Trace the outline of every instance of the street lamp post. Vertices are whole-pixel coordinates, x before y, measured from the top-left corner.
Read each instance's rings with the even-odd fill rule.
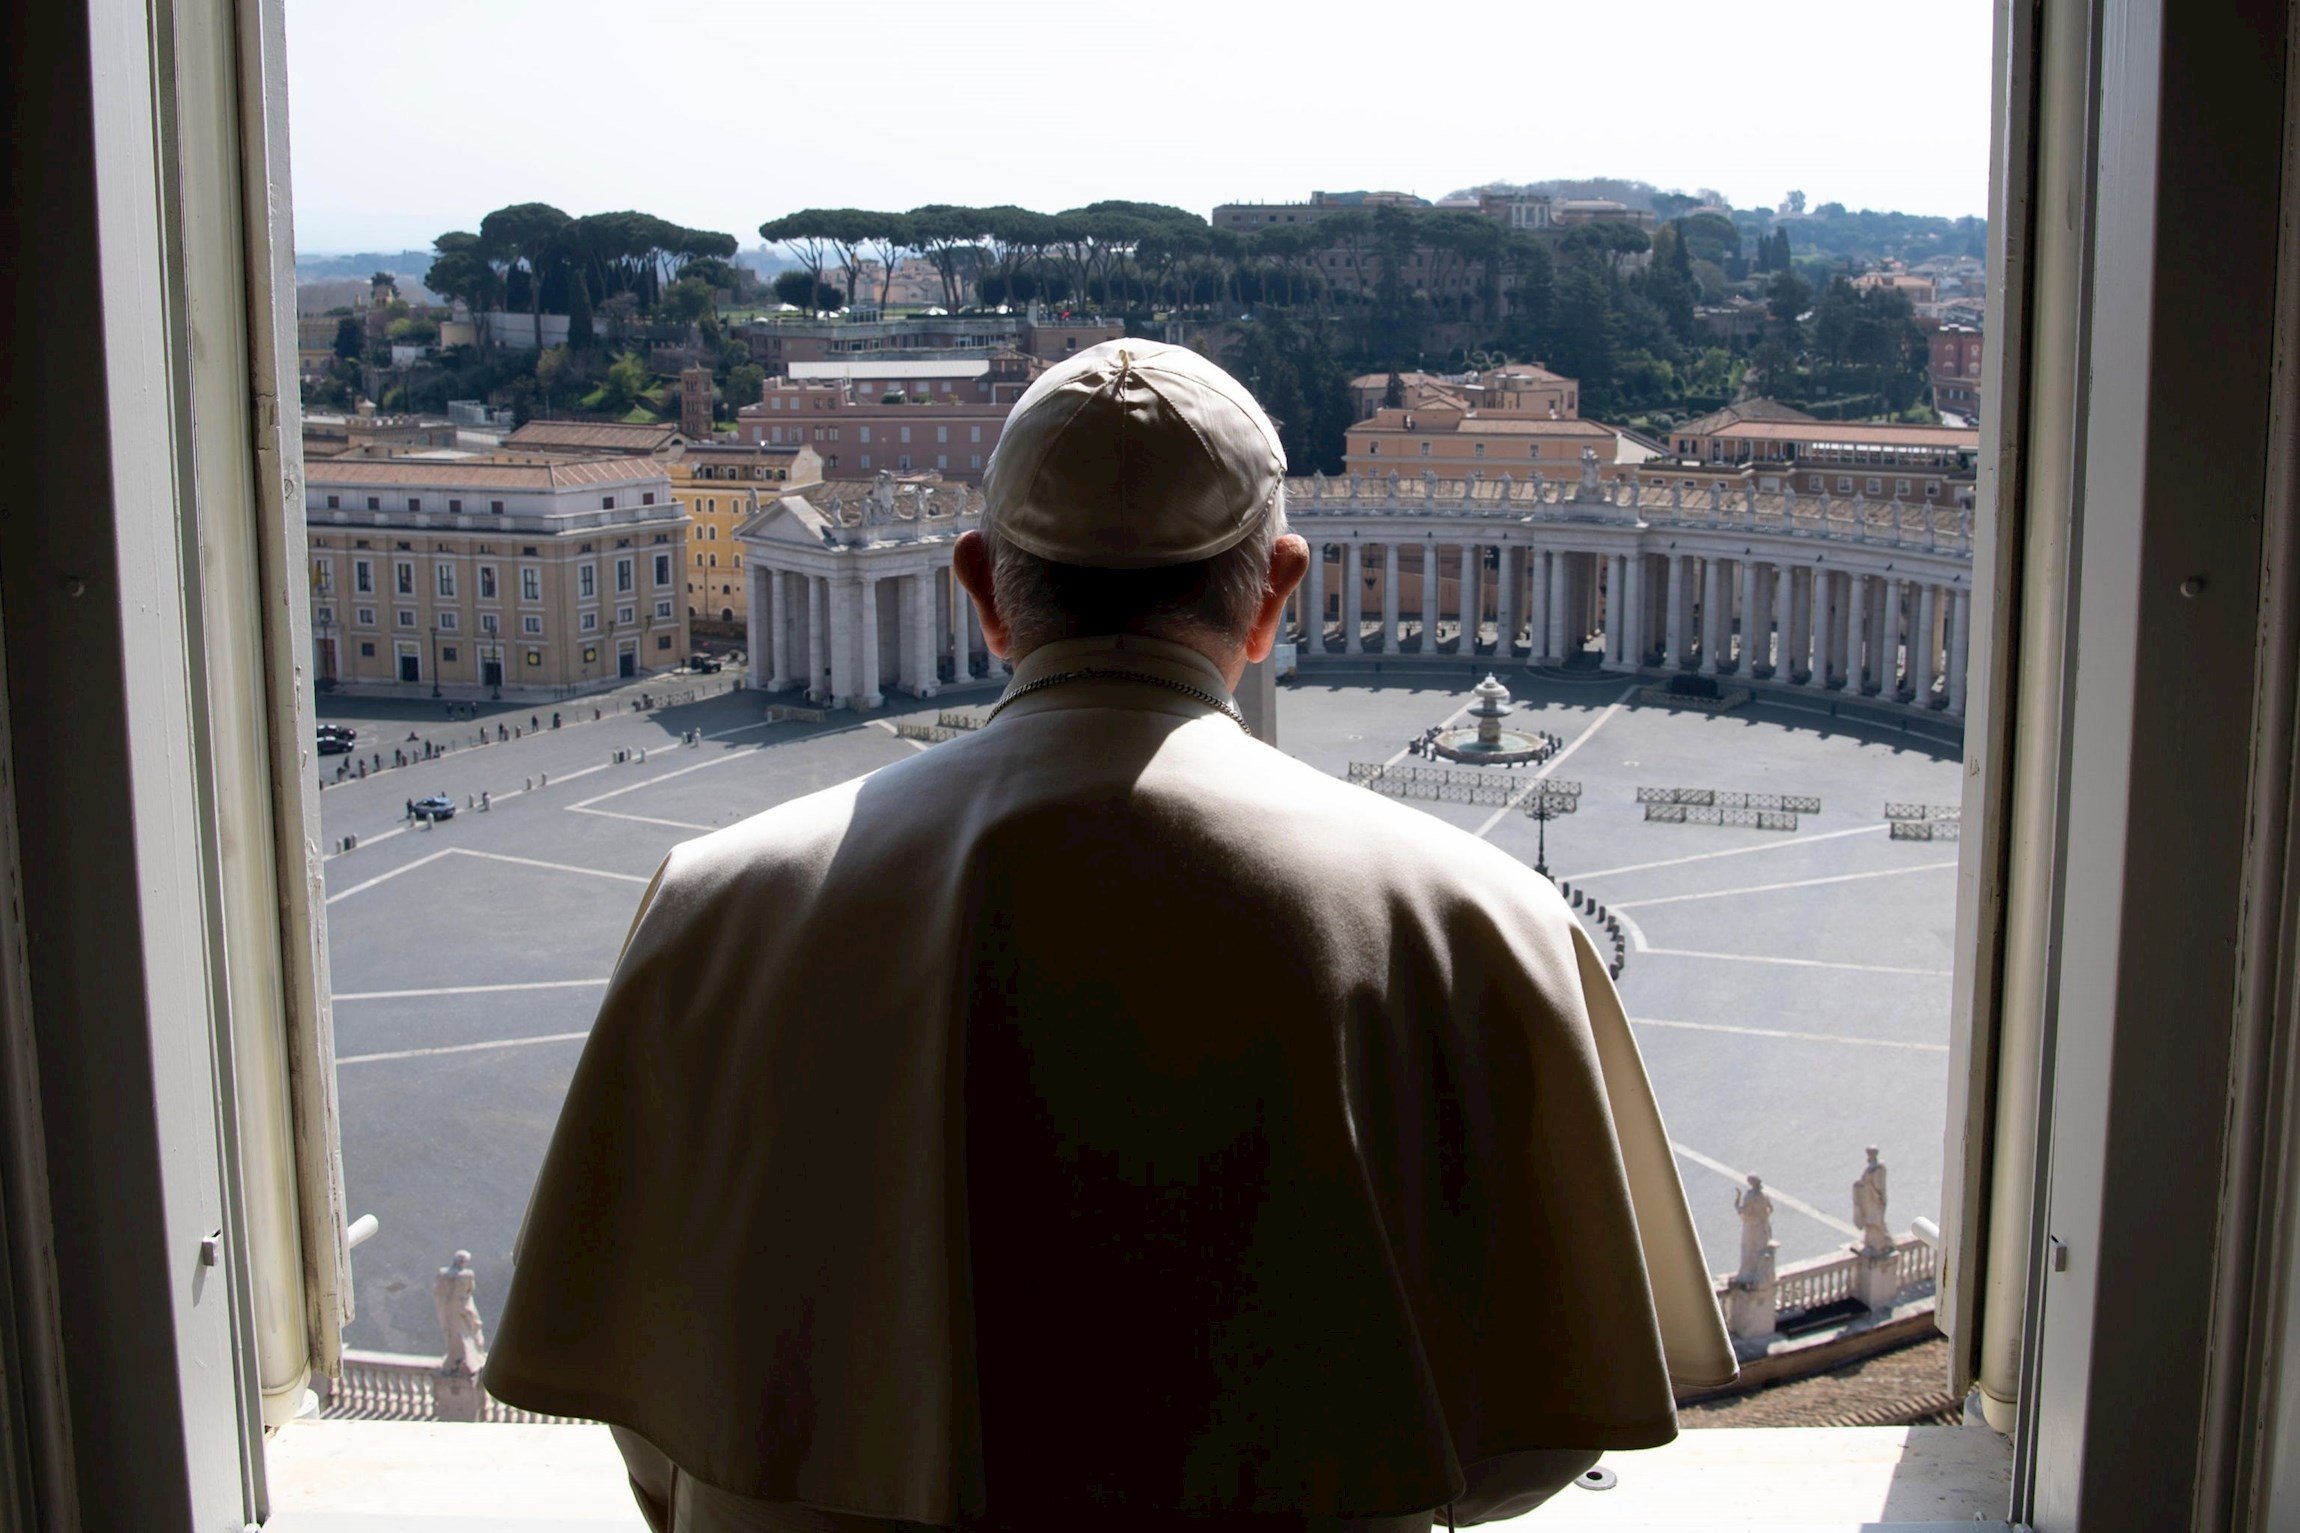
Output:
[[[1552,819],[1577,811],[1581,786],[1577,783],[1544,783],[1525,798],[1522,804],[1523,812],[1538,823],[1536,872],[1546,877],[1550,873],[1546,863],[1546,825]]]

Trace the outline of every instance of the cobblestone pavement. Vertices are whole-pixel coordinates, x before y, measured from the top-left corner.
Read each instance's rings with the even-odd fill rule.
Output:
[[[1681,1408],[1680,1425],[1687,1429],[1734,1427],[1811,1427],[1852,1425],[1953,1424],[1961,1419],[1961,1408],[1947,1393],[1948,1342],[1938,1335],[1813,1377],[1781,1383],[1741,1395]]]

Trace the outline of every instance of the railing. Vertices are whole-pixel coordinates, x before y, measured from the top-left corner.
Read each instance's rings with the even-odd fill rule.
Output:
[[[1815,796],[1753,793],[1696,788],[1649,787],[1640,786],[1635,789],[1635,801],[1641,804],[1682,805],[1775,811],[1796,814],[1815,814],[1821,811],[1821,800]]]
[[[1537,786],[1551,795],[1578,796],[1582,787],[1576,782],[1521,777],[1484,770],[1449,771],[1445,769],[1407,765],[1385,766],[1377,763],[1349,762],[1345,780],[1386,796],[1494,807],[1508,805],[1519,794]]]
[[[428,1421],[434,1419],[433,1379],[440,1364],[437,1359],[415,1355],[345,1349],[340,1380],[315,1377],[314,1388],[321,1401],[320,1416],[325,1419]],[[560,1423],[575,1419],[526,1411],[484,1395],[480,1420],[492,1423]]]
[[[1886,820],[1958,820],[1961,815],[1960,805],[1887,801],[1882,812]]]
[[[1777,1313],[1815,1309],[1856,1297],[1855,1277],[1862,1257],[1853,1250],[1783,1266],[1776,1275],[1775,1304]],[[1937,1274],[1937,1255],[1933,1247],[1918,1235],[1898,1236],[1892,1261],[1898,1294],[1933,1282]],[[1731,1290],[1732,1278],[1728,1274],[1715,1280],[1715,1288],[1721,1303]]]
[[[1894,820],[1890,822],[1889,839],[1896,841],[1951,842],[1961,840],[1961,822],[1956,819],[1939,820]]]
[[[1799,825],[1799,815],[1771,810],[1699,806],[1682,804],[1646,803],[1643,818],[1648,822],[1795,831]]]

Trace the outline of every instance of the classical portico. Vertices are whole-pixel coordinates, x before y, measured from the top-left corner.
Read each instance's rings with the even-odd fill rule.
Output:
[[[929,698],[951,680],[989,673],[992,665],[972,603],[950,573],[957,536],[979,522],[980,494],[960,486],[897,486],[885,475],[852,504],[835,491],[820,506],[809,496],[785,496],[766,504],[737,528],[748,583],[749,658],[754,685],[774,693],[796,688],[815,706],[859,709],[879,707],[890,689]]]
[[[1696,490],[1665,473],[1602,483],[1590,461],[1576,479],[1317,478],[1288,482],[1288,518],[1315,551],[1297,626],[1303,654],[1407,654],[1625,671],[1682,670],[1878,699],[1962,716],[1971,627],[1972,512],[1957,507],[1705,486]],[[1329,609],[1339,618],[1339,634],[1325,632]],[[1440,638],[1446,618],[1456,624],[1452,641]]]

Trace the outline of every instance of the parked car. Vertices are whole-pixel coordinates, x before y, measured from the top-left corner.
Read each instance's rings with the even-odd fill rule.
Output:
[[[696,654],[691,656],[688,662],[688,670],[698,673],[718,673],[722,668],[722,664],[718,659],[706,654]]]
[[[316,728],[316,748],[319,755],[350,753],[355,747],[355,731],[349,727],[323,724]]]
[[[410,813],[415,818],[434,822],[453,817],[457,808],[446,795],[435,794],[410,802]]]

